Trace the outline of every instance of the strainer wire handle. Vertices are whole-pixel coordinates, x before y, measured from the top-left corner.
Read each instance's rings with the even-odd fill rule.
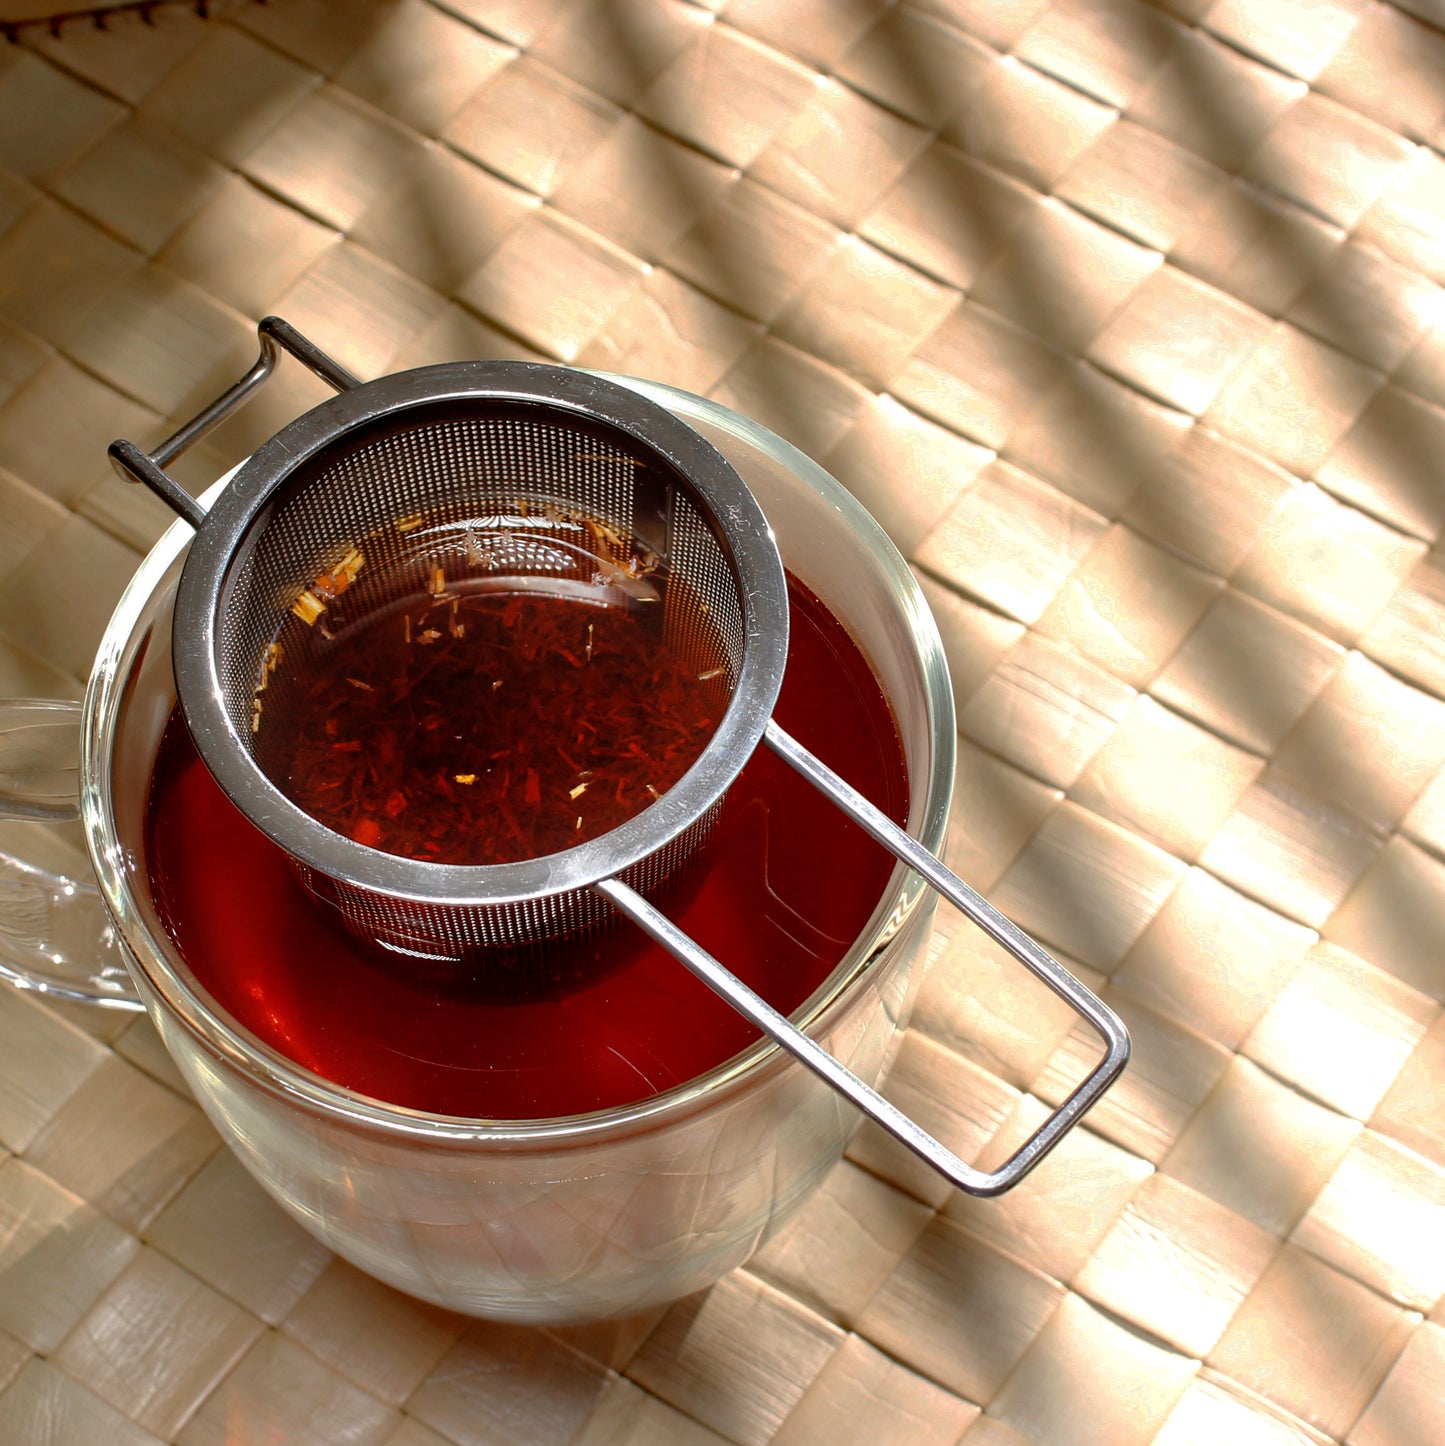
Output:
[[[950,1152],[903,1117],[904,1130],[895,1129],[887,1120],[873,1116],[887,1130],[969,1194],[994,1195],[1009,1189],[1034,1167],[1099,1099],[1128,1063],[1130,1039],[1120,1018],[1034,941],[862,795],[770,719],[763,740],[780,757],[836,803],[896,858],[907,864],[1085,1020],[1105,1043],[1104,1056],[1063,1102],[997,1170],[987,1174],[962,1165]]]
[[[247,373],[149,453],[132,442],[120,438],[107,449],[114,468],[125,480],[142,482],[194,528],[200,527],[206,513],[199,503],[164,470],[167,465],[210,432],[240,407],[270,376],[283,349],[339,392],[358,386],[361,381],[282,318],[268,315],[258,323],[259,357]]]
[[[1106,1043],[1105,1056],[1060,1106],[999,1168],[989,1173],[970,1166],[862,1080],[729,971],[656,908],[616,878],[605,879],[591,886],[736,1010],[892,1136],[966,1194],[989,1197],[1007,1191],[1039,1163],[1120,1074],[1129,1056],[1129,1038],[1120,1019],[1027,936],[860,794],[771,721],[764,736],[770,747],[854,818],[875,839],[924,878],[1088,1021]]]

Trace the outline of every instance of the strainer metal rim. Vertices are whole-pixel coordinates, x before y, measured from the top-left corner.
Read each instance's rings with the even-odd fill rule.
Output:
[[[788,608],[785,575],[772,528],[741,476],[712,444],[661,405],[591,373],[539,363],[486,361],[449,363],[392,374],[335,395],[285,426],[246,461],[211,507],[194,539],[177,590],[172,649],[178,697],[200,757],[219,785],[246,817],[293,857],[321,872],[406,901],[463,907],[501,906],[582,889],[637,865],[691,827],[720,799],[763,737],[780,689],[787,656]],[[743,585],[738,592],[747,644],[729,707],[697,761],[656,803],[603,836],[562,852],[505,864],[469,866],[412,860],[374,850],[323,827],[289,799],[260,771],[226,708],[218,663],[215,601],[244,539],[278,489],[298,471],[355,432],[440,405],[481,401],[529,404],[622,430],[630,440],[681,473],[727,535]]]

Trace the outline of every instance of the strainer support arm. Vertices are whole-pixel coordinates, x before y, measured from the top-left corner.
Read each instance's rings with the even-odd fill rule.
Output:
[[[988,1197],[1005,1193],[1031,1171],[1116,1079],[1127,1063],[1131,1044],[1122,1020],[1033,941],[862,795],[770,720],[763,737],[771,749],[840,807],[886,849],[920,875],[1088,1022],[1105,1043],[1104,1055],[1091,1072],[1033,1134],[997,1170],[985,1171],[969,1165],[861,1079],[735,976],[650,903],[615,877],[591,886],[751,1023],[957,1188],[970,1195]]]
[[[1126,1066],[1131,1048],[1127,1031],[1118,1016],[1049,955],[1038,944],[953,873],[942,862],[771,720],[763,739],[773,751],[829,797],[894,856],[909,866],[1080,1015],[1102,1039],[1106,1050],[1096,1066],[1051,1115],[997,1170],[986,1174],[964,1164],[900,1113],[896,1123],[854,1099],[871,1117],[966,1193],[989,1196],[1003,1193],[1024,1177],[1101,1096]],[[837,1088],[844,1088],[829,1075],[824,1075]],[[843,1068],[826,1056],[835,1070]]]
[[[114,468],[125,480],[142,482],[196,529],[205,517],[204,509],[163,469],[227,418],[269,378],[283,349],[337,391],[349,390],[361,383],[357,378],[283,319],[268,315],[257,324],[260,354],[246,374],[148,454],[134,443],[120,438],[107,449]]]

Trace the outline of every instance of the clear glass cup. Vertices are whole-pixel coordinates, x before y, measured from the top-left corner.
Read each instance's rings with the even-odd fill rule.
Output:
[[[693,1082],[628,1106],[565,1119],[495,1123],[441,1117],[386,1105],[309,1074],[253,1036],[212,1002],[171,946],[156,916],[142,855],[143,817],[151,766],[174,700],[169,641],[170,609],[190,530],[178,522],[156,545],[123,595],[103,640],[79,719],[81,815],[104,909],[91,917],[102,967],[93,985],[76,979],[46,940],[42,897],[87,899],[87,886],[31,872],[34,949],[0,947],[0,971],[66,997],[90,996],[123,1008],[128,993],[114,966],[117,939],[134,987],[205,1113],[267,1192],[334,1251],[395,1287],[453,1310],[534,1324],[633,1314],[700,1289],[743,1262],[807,1198],[841,1154],[859,1118],[855,1109],[776,1046],[764,1041]],[[787,566],[841,619],[871,660],[897,717],[910,779],[909,832],[935,854],[943,843],[954,768],[954,712],[942,644],[915,580],[874,519],[822,469],[778,437],[721,406],[665,386],[613,377],[674,411],[718,446],[743,476],[768,515]],[[892,1058],[917,987],[936,896],[900,864],[865,929],[833,973],[792,1018],[860,1077],[876,1083]]]

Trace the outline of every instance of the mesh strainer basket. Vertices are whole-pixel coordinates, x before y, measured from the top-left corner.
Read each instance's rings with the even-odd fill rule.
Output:
[[[524,363],[462,362],[360,382],[277,317],[260,322],[261,356],[248,375],[152,454],[116,441],[110,455],[124,476],[145,482],[197,530],[177,592],[172,647],[178,699],[200,755],[229,798],[290,857],[307,885],[340,908],[354,929],[408,952],[446,957],[561,938],[623,913],[761,1029],[962,1190],[995,1195],[1020,1179],[1112,1082],[1127,1061],[1128,1038],[1116,1017],[1033,942],[770,719],[786,663],[788,616],[785,574],[766,519],[739,474],[713,446],[669,411],[614,383],[570,369]],[[627,581],[644,572],[659,580],[656,613],[663,643],[726,690],[726,707],[695,761],[654,803],[593,840],[539,857],[486,865],[436,863],[384,853],[324,827],[280,787],[268,714],[286,713],[286,676],[267,666],[278,644],[294,657],[315,645],[306,599],[316,580],[348,569],[348,609],[363,615],[460,571],[477,580],[628,606]],[[1081,1013],[1106,1042],[1095,1070],[1005,1165],[991,1174],[972,1169],[852,1074],[674,926],[646,897],[704,838],[726,789],[764,741]],[[279,347],[295,355],[339,393],[282,430],[249,459],[206,514],[163,468],[240,404],[273,371]],[[597,538],[605,538],[612,569],[598,572]]]

